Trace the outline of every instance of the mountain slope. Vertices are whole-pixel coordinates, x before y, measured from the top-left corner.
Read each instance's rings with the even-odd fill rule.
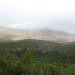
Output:
[[[15,28],[3,27],[5,28],[1,27],[0,28],[0,41],[14,41],[26,39],[30,39],[43,40],[51,41],[63,43],[66,42],[75,42],[75,36],[72,35],[65,32],[60,31],[56,31],[50,30],[46,28],[40,29],[34,29],[26,30]]]

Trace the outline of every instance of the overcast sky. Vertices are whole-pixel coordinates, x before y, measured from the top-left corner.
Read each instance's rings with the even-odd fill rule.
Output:
[[[56,30],[60,30],[65,31],[71,33],[75,33],[75,0],[0,0],[0,26],[7,26],[21,28],[26,29],[41,28],[47,28]]]

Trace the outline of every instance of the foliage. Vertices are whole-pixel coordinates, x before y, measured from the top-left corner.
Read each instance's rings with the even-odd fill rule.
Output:
[[[17,56],[10,52],[5,52],[1,50],[0,51],[0,75],[75,75],[75,65],[68,63],[70,64],[64,63],[66,64],[62,63],[61,64],[59,63],[50,63],[48,59],[49,58],[44,58],[41,60],[40,61],[34,58],[35,52],[35,51],[29,49],[27,52],[25,52],[19,59]]]

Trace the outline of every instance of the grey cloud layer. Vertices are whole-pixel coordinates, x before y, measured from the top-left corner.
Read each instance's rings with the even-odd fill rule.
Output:
[[[30,6],[27,8],[27,7],[24,7],[25,9],[23,10],[22,8],[21,9],[18,3],[15,3],[15,5],[13,7],[10,5],[8,6],[7,5],[4,6],[4,5],[0,5],[0,26],[2,26],[5,25],[6,26],[6,25],[10,25],[13,24],[13,26],[12,27],[20,27],[20,28],[24,28],[25,27],[25,28],[44,28],[45,26],[46,28],[50,28],[51,29],[52,28],[52,29],[56,29],[56,30],[64,30],[69,32],[74,32],[75,29],[75,9],[74,8],[75,6],[73,8],[71,7],[70,10],[66,11],[65,10],[63,11],[63,8],[65,9],[63,6],[59,8],[59,10],[56,10],[54,8],[59,6],[54,6],[52,10],[52,7],[49,7],[47,8],[47,5],[46,5],[46,8],[45,7],[44,5],[40,4],[40,7],[39,8],[37,6],[35,6],[36,4],[33,5],[33,6]],[[23,23],[23,25],[18,25],[16,26],[14,24],[17,24],[17,23]],[[33,10],[30,10],[30,7],[33,7]],[[59,11],[63,11],[63,12],[59,12]],[[12,1],[15,2],[15,0]],[[41,11],[41,8],[43,8]],[[18,4],[18,5],[16,5],[16,4]],[[67,6],[67,4],[65,6]],[[36,9],[34,10],[34,8]],[[32,24],[30,25],[30,23]],[[40,1],[38,2],[39,3]],[[23,7],[22,5],[21,6]],[[44,8],[45,8],[45,11]],[[29,24],[26,24],[29,23]],[[47,8],[47,10],[46,9]],[[69,30],[70,29],[70,31]],[[16,1],[17,1],[17,0]],[[42,1],[42,0],[41,0]],[[65,2],[65,1],[64,1]],[[67,2],[67,1],[66,1]],[[16,5],[16,6],[15,5]],[[53,5],[52,5],[53,6]],[[9,6],[10,6],[10,7]],[[17,7],[16,7],[17,6]],[[34,6],[35,6],[35,7]],[[69,7],[69,6],[68,6]],[[50,9],[49,9],[50,8]],[[67,9],[67,8],[66,8]],[[71,8],[72,8],[72,9]],[[48,9],[49,9],[49,10]],[[62,9],[62,10],[61,9]],[[29,10],[30,10],[30,11]],[[73,30],[73,31],[72,31]]]

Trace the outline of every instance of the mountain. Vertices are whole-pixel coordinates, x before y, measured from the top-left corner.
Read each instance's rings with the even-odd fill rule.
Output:
[[[25,29],[27,30],[17,28],[13,28],[2,26],[4,27],[0,27],[0,41],[3,41],[1,42],[5,41],[9,42],[7,41],[14,41],[26,39],[30,39],[41,40],[52,41],[61,43],[70,42],[75,42],[75,36],[71,34],[61,31],[57,31],[46,29],[48,28],[36,29]]]

